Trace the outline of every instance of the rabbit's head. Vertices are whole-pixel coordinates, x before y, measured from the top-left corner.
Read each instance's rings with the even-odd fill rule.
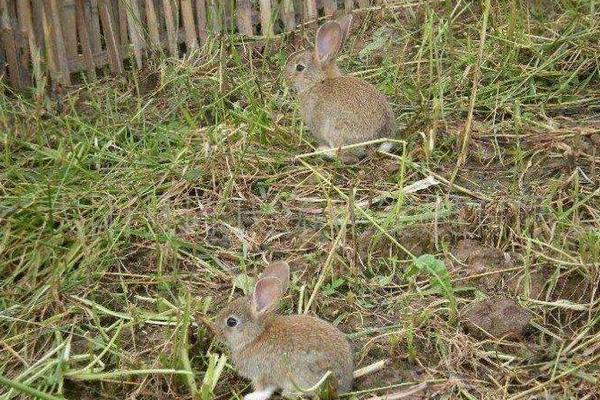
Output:
[[[289,282],[289,265],[284,262],[274,262],[267,267],[257,282],[254,290],[250,295],[238,298],[226,306],[217,316],[215,326],[217,332],[232,351],[240,349],[257,338],[262,332],[266,323],[273,318],[279,301],[287,289]]]
[[[352,13],[326,23],[319,27],[316,35],[314,48],[293,53],[289,58],[286,64],[285,71],[286,78],[297,92],[302,92],[310,88],[314,85],[326,79],[333,78],[341,75],[335,61],[348,35],[352,19]]]

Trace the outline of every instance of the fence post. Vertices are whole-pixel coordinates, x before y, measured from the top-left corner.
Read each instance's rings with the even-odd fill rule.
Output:
[[[34,71],[41,71],[41,64],[39,61],[39,55],[34,30],[33,31],[31,4],[27,1],[19,1],[17,4],[17,10],[21,34],[27,39],[28,50],[27,54],[24,54],[24,60],[26,63],[31,60]],[[33,77],[39,79],[38,75]]]
[[[167,31],[167,41],[169,49],[169,53],[176,58],[178,55],[178,28],[174,21],[174,15],[171,0],[163,0],[163,4]]]
[[[304,0],[304,22],[316,21],[318,15],[317,11],[316,0]]]
[[[250,0],[237,0],[237,20],[238,30],[240,34],[248,36],[252,36],[254,34],[253,30],[252,19],[252,12],[251,7]]]
[[[283,0],[282,9],[282,18],[286,29],[291,31],[291,30],[295,29],[296,25],[294,5],[294,0]]]
[[[90,44],[91,42],[92,51],[95,55],[102,51],[101,44],[101,33],[100,28],[99,15],[98,0],[84,0],[84,10],[86,18],[89,24]]]
[[[198,35],[201,45],[207,41],[207,22],[206,5],[205,0],[196,0],[197,23],[198,25]]]
[[[208,0],[207,2],[209,9],[210,23],[212,32],[216,33],[221,31],[222,27],[222,19],[224,10],[222,0]]]
[[[88,24],[85,17],[84,4],[84,0],[76,0],[75,5],[77,30],[78,32],[87,72],[92,80],[96,78],[95,65],[91,42],[88,31]]]
[[[7,0],[0,0],[0,25],[3,47],[5,48],[8,65],[9,77],[11,84],[14,88],[19,88],[21,84],[17,54],[17,49],[14,32],[10,21]]]
[[[100,16],[107,45],[107,49],[111,71],[116,74],[123,72],[122,60],[119,49],[118,43],[116,39],[116,35],[113,24],[113,20],[110,11],[110,7],[106,0],[99,0]]]
[[[128,1],[127,14],[129,34],[131,41],[133,45],[133,49],[134,55],[138,68],[142,68],[143,58],[142,50],[144,46],[142,37],[140,23],[141,25],[141,17],[139,7],[137,0],[122,0],[124,1]]]
[[[76,24],[76,14],[74,0],[61,0],[62,6],[60,15],[61,17],[61,25],[65,43],[66,53],[69,59],[75,59],[78,53],[78,48]]]
[[[194,19],[191,0],[181,0],[181,11],[183,23],[185,33],[187,52],[188,54],[192,51],[196,49],[198,45],[196,38]]]
[[[260,0],[260,8],[261,30],[263,36],[270,37],[274,35],[273,26],[272,13],[271,0]]]
[[[124,1],[128,0],[118,0],[118,17],[117,21],[119,30],[119,41],[122,51],[127,52],[128,34],[128,24],[127,11],[124,5]],[[137,1],[133,0],[131,1]]]
[[[159,50],[162,49],[158,27],[158,21],[154,6],[153,0],[145,0],[146,10],[146,17],[148,25],[148,30],[152,46]]]
[[[46,7],[46,12],[50,14],[50,21],[52,25],[49,30],[52,32],[52,40],[54,41],[55,45],[57,64],[58,69],[60,72],[60,77],[58,78],[63,84],[70,85],[70,71],[67,58],[65,43],[63,38],[62,25],[60,19],[58,0],[45,0],[46,4],[50,7]]]
[[[337,1],[335,0],[325,0],[324,3],[324,11],[326,16],[330,16],[334,15],[337,10]]]

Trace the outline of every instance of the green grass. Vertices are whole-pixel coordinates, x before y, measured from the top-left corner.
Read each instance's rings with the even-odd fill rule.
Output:
[[[291,295],[285,300],[285,312],[312,312],[339,325],[349,335],[356,350],[357,368],[388,357],[391,365],[356,382],[357,398],[400,391],[428,381],[427,395],[434,398],[593,398],[599,396],[600,330],[599,310],[600,254],[600,4],[594,1],[492,2],[484,27],[484,7],[472,2],[423,3],[360,14],[341,63],[343,70],[371,81],[389,96],[399,122],[405,126],[406,151],[391,155],[377,155],[351,167],[315,156],[293,157],[314,151],[314,142],[303,127],[296,104],[279,73],[292,46],[280,37],[250,55],[234,40],[216,38],[191,61],[161,59],[144,71],[84,84],[58,97],[42,98],[34,93],[0,94],[0,398],[85,398],[171,398],[232,399],[244,395],[249,387],[219,355],[223,350],[204,323],[231,297],[234,281],[240,290],[263,268],[265,259],[285,258],[293,270]],[[497,296],[514,297],[533,317],[523,338],[479,337],[465,329],[461,310],[483,298]],[[455,255],[458,242],[468,237],[483,246],[466,261]],[[439,183],[419,192],[403,193],[401,189],[432,174]],[[534,293],[541,276],[541,294]],[[195,318],[199,328],[187,329]]]

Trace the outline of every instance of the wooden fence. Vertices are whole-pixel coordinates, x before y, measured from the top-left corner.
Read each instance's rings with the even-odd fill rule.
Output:
[[[65,85],[71,84],[72,74],[85,72],[89,78],[95,78],[97,71],[108,66],[111,72],[117,74],[124,70],[124,61],[130,59],[140,68],[150,50],[163,49],[173,56],[180,56],[183,47],[187,53],[205,43],[210,33],[229,32],[249,36],[271,36],[281,32],[294,30],[298,24],[315,20],[320,15],[331,15],[341,10],[347,11],[356,7],[367,7],[370,0],[0,0],[0,75],[14,88],[28,87],[47,74],[56,82]]]

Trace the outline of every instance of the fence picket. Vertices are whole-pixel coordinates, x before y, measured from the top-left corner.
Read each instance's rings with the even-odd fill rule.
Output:
[[[33,31],[35,40],[35,44],[36,44],[40,52],[40,54],[44,54],[45,50],[44,34],[43,27],[43,8],[41,4],[36,7],[31,7],[31,15]]]
[[[11,24],[13,31],[17,54],[19,69],[20,85],[26,87],[31,86],[31,77],[29,63],[30,58],[29,53],[29,48],[27,38],[27,36],[23,34],[19,24],[17,10],[17,6],[15,2],[9,2],[9,8],[8,8]]]
[[[75,0],[76,21],[77,29],[87,72],[91,79],[95,79],[96,77],[95,65],[90,37],[88,31],[88,25],[86,22],[84,4],[84,0]]]
[[[116,74],[119,74],[123,72],[123,66],[118,44],[117,39],[117,34],[113,25],[113,18],[110,11],[110,6],[108,2],[110,0],[99,0],[99,4],[100,18],[102,23],[103,33],[104,33],[107,46],[107,50],[109,57],[109,63],[111,71]]]
[[[178,48],[177,44],[178,40],[178,28],[175,22],[174,13],[172,5],[171,0],[163,0],[164,13],[167,32],[167,39],[170,56],[178,57]]]
[[[148,27],[149,34],[151,42],[151,46],[157,49],[161,48],[158,20],[156,12],[154,6],[154,0],[145,0],[146,10],[146,15]]]
[[[74,0],[61,0],[62,7],[59,6],[60,10],[62,32],[64,36],[65,48],[68,59],[75,59],[78,54],[78,45],[76,25],[76,16]]]
[[[98,4],[98,0],[86,0],[84,9],[86,12],[86,17],[90,22],[90,40],[94,54],[97,54],[102,51],[101,40],[100,20]]]
[[[317,9],[316,0],[304,0],[304,22],[308,22],[316,20],[318,15]]]
[[[70,72],[65,44],[60,17],[58,0],[46,0],[49,7],[46,9],[49,14],[49,20],[52,24],[51,28],[52,38],[55,43],[55,47],[57,64],[57,68],[60,73],[59,81],[64,84],[69,85],[71,84],[70,76]]]
[[[270,37],[274,35],[272,19],[272,15],[271,0],[260,0],[260,10],[261,30],[263,36]]]
[[[252,36],[254,34],[252,22],[252,13],[250,0],[237,0],[237,20],[238,30],[240,34],[248,36]]]
[[[17,88],[21,87],[21,80],[19,70],[17,51],[17,47],[14,32],[11,23],[9,13],[7,0],[0,0],[0,26],[2,41],[6,54],[6,60],[8,64],[9,79],[12,87]]]
[[[43,35],[44,39],[45,58],[50,72],[51,77],[56,80],[60,79],[57,65],[56,54],[53,36],[52,38],[51,24],[48,7],[45,1],[40,4],[42,20]]]
[[[197,48],[198,46],[195,29],[194,18],[191,0],[181,0],[181,12],[185,34],[186,46],[188,54],[193,50]]]
[[[17,10],[20,29],[22,34],[27,40],[28,51],[24,55],[26,61],[31,60],[33,66],[33,70],[41,71],[41,65],[39,62],[39,58],[34,56],[39,51],[38,48],[32,21],[32,12],[29,0],[17,2]]]
[[[207,20],[206,5],[205,0],[196,0],[197,25],[198,29],[198,36],[201,43],[205,43],[207,39]]]
[[[324,12],[326,16],[330,16],[334,15],[337,10],[337,1],[335,0],[324,0]]]
[[[283,0],[282,5],[282,18],[284,25],[287,30],[291,30],[295,29],[296,25],[295,13],[294,6],[294,0]]]
[[[222,4],[222,0],[207,0],[209,6],[208,8],[210,12],[208,13],[210,18],[209,18],[212,31],[216,33],[216,32],[220,32],[222,28],[223,10]]]
[[[118,0],[118,21],[117,21],[119,29],[119,43],[122,48],[126,47],[128,41],[128,21],[126,8],[124,2],[125,0]],[[122,50],[125,51],[127,50]]]
[[[134,57],[138,68],[142,68],[142,61],[143,56],[142,52],[144,47],[140,24],[141,24],[141,16],[138,1],[136,0],[129,0],[129,2],[126,10],[127,14],[129,33],[133,47]]]

